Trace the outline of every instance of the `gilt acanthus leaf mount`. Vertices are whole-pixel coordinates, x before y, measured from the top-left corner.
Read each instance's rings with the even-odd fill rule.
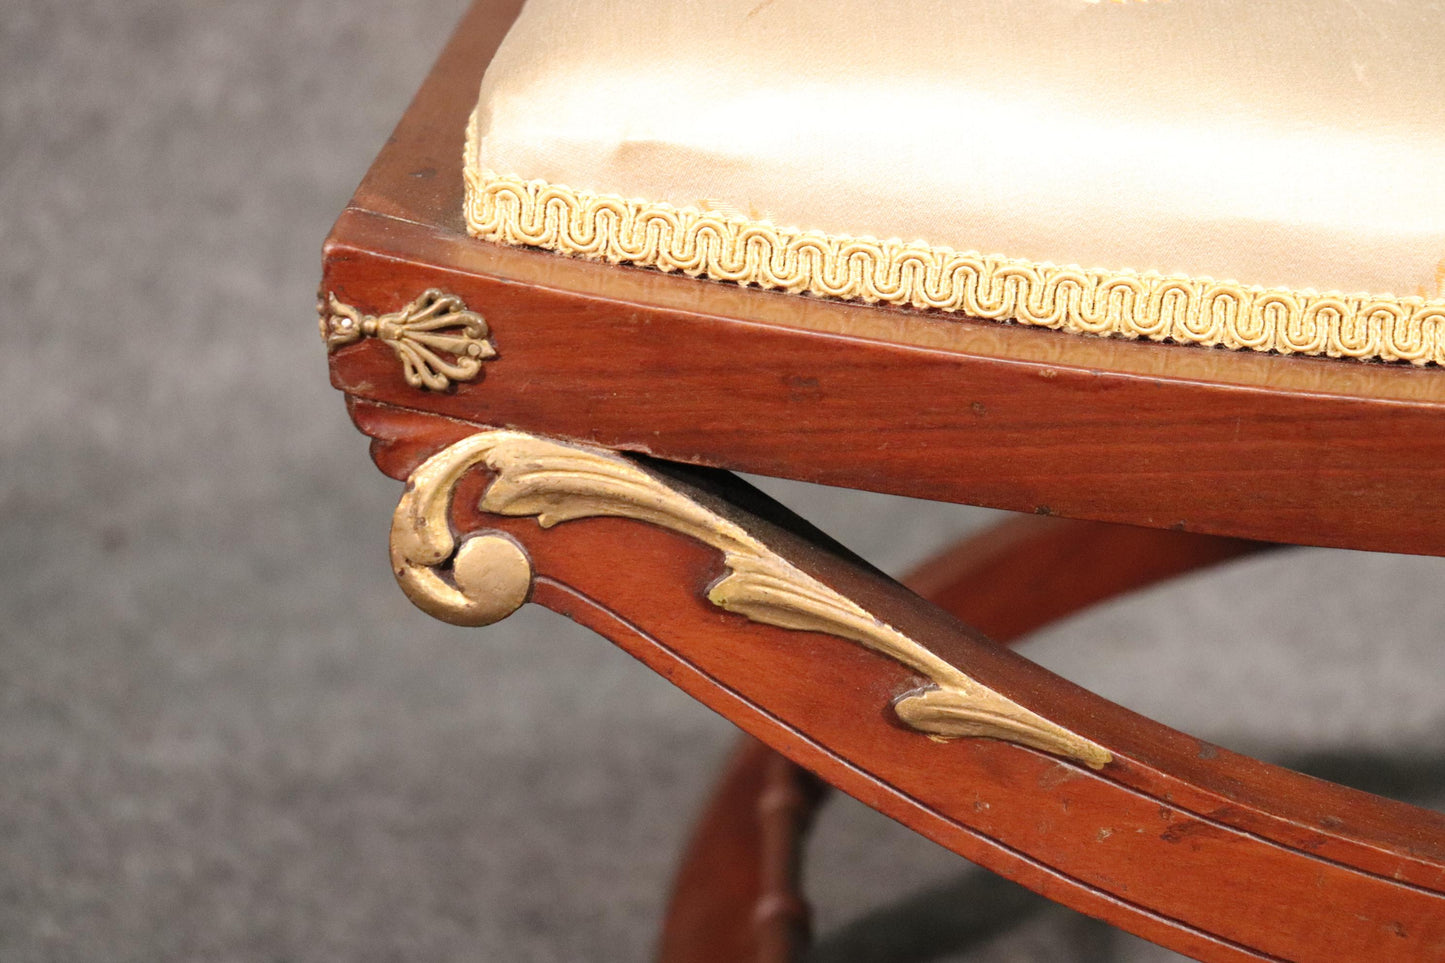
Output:
[[[711,586],[706,597],[715,605],[752,621],[788,629],[822,633],[850,640],[924,675],[930,684],[893,702],[894,711],[904,725],[938,739],[985,737],[1017,743],[1101,768],[1113,758],[1105,748],[1047,719],[989,687],[790,562],[742,525],[705,505],[682,486],[620,455],[561,443],[511,430],[488,430],[465,438],[428,459],[412,476],[392,522],[392,562],[400,585],[416,605],[438,618],[468,625],[486,624],[513,611],[526,597],[532,574],[520,550],[501,544],[495,534],[477,535],[458,546],[447,521],[447,507],[458,479],[473,467],[485,466],[493,476],[478,505],[483,511],[501,516],[534,517],[543,529],[575,519],[610,516],[654,524],[702,542],[722,553],[727,574]],[[506,563],[499,571],[491,572],[493,557]]]

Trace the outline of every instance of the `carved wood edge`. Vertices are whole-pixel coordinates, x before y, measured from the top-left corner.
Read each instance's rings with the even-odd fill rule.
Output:
[[[1051,753],[1100,769],[1113,759],[1109,750],[1066,729],[980,683],[955,666],[789,562],[753,534],[695,500],[680,483],[665,478],[620,455],[556,442],[513,430],[489,430],[467,437],[429,458],[412,475],[393,518],[390,557],[400,587],[417,606],[433,616],[460,625],[487,625],[515,611],[529,596],[532,572],[524,550],[505,535],[484,533],[468,538],[459,548],[447,512],[457,483],[469,470],[482,465],[494,474],[479,503],[482,511],[505,516],[532,516],[543,529],[574,519],[609,516],[656,524],[721,551],[728,574],[713,584],[706,596],[716,606],[751,620],[785,629],[818,632],[850,640],[914,670],[932,683],[895,700],[892,709],[904,724],[939,741],[970,737],[994,738]]]

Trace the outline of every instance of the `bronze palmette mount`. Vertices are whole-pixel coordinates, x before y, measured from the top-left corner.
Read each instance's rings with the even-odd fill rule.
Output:
[[[483,362],[497,357],[488,326],[482,316],[468,309],[459,297],[430,288],[400,311],[375,316],[364,314],[330,294],[324,303],[318,304],[321,336],[330,352],[368,337],[375,337],[389,345],[402,363],[405,379],[411,387],[442,391],[456,383],[468,381],[478,376]]]

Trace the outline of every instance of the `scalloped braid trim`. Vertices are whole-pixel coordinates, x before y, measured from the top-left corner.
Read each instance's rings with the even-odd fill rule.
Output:
[[[478,171],[466,169],[466,223],[471,234],[486,240],[542,248],[567,255],[640,265],[742,284],[849,300],[890,303],[1086,334],[1364,360],[1445,364],[1445,299],[1332,294],[1245,285],[1202,278],[1067,267],[955,250],[947,247],[780,228],[764,222],[571,189],[553,184]]]

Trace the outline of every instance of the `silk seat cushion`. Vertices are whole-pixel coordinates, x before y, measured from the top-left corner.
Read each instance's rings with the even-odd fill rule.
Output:
[[[803,293],[901,304],[1086,333],[1386,361],[1445,361],[1445,3],[1350,0],[1091,2],[1087,0],[957,0],[916,4],[883,0],[529,0],[486,73],[467,136],[467,228],[480,238]]]

